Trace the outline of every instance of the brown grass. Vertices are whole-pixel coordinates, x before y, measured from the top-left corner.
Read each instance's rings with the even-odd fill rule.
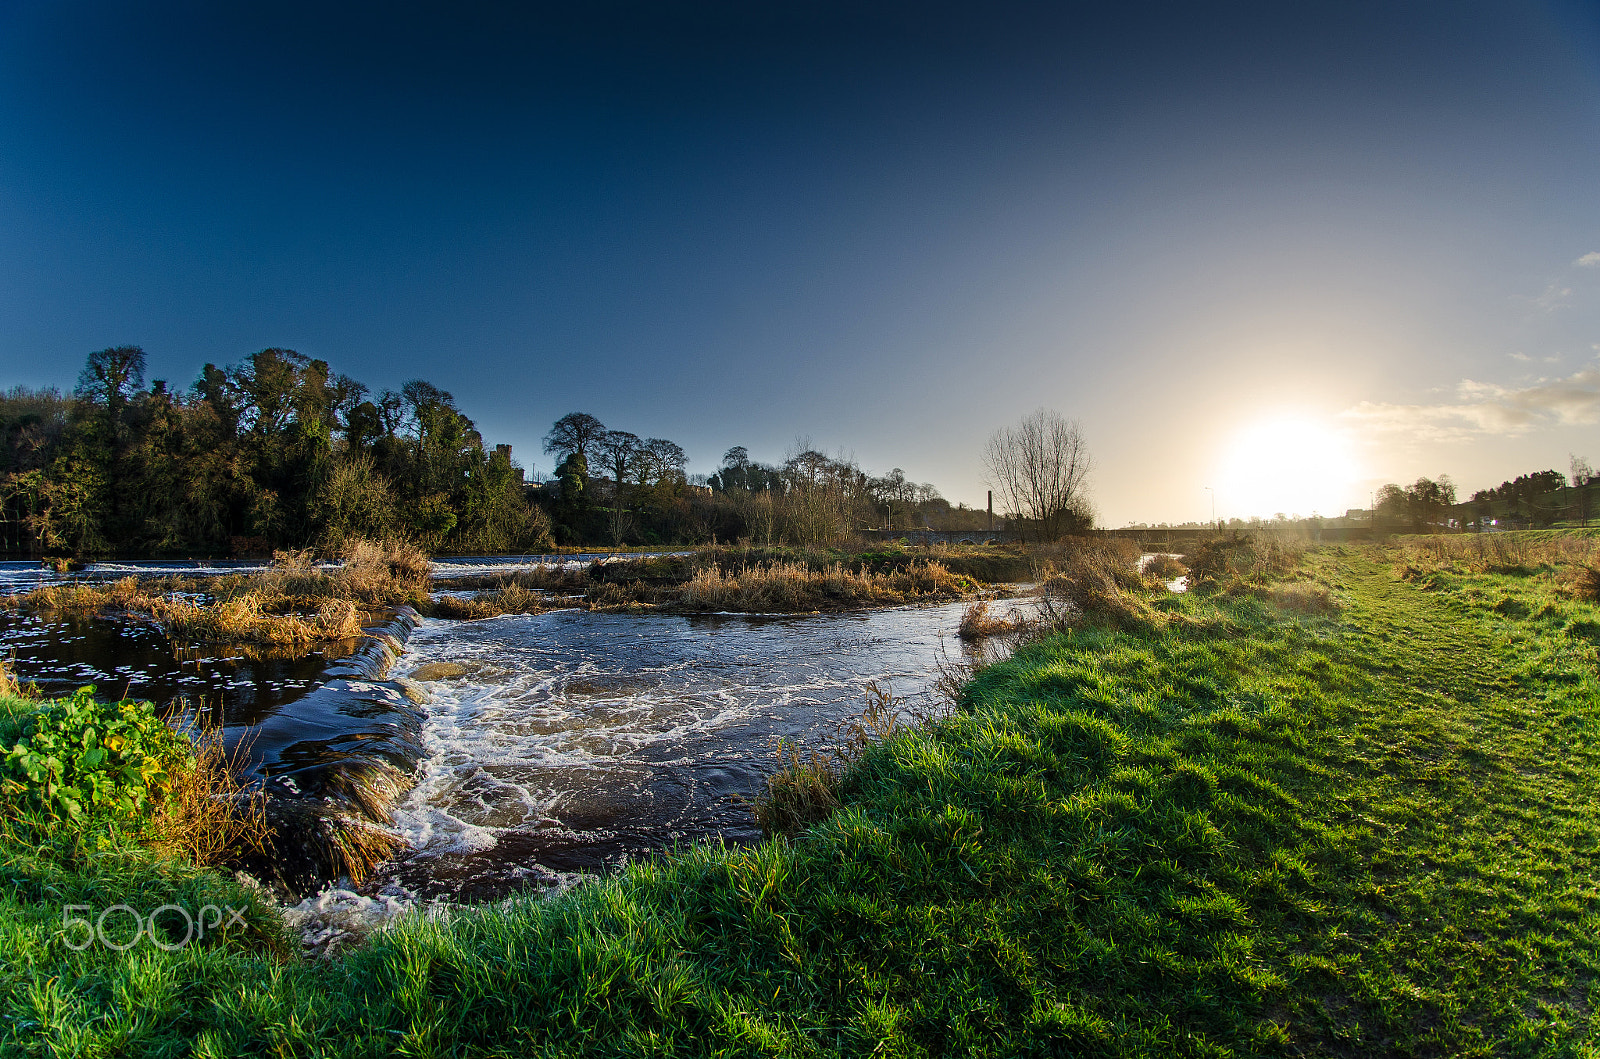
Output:
[[[247,790],[235,778],[241,773],[246,749],[238,746],[231,755],[227,752],[220,729],[202,733],[195,741],[193,766],[179,773],[153,819],[149,845],[159,853],[184,859],[203,867],[225,866],[267,852],[271,833],[265,817],[265,795]]]
[[[130,612],[151,615],[175,637],[221,643],[254,643],[293,646],[358,637],[370,608],[407,602],[427,607],[432,563],[415,545],[402,541],[375,542],[358,540],[346,547],[343,565],[331,570],[317,569],[311,550],[277,552],[269,568],[259,573],[229,575],[212,580],[163,578],[142,583],[132,575],[112,583],[76,582],[44,585],[24,595],[8,595],[0,604],[14,608],[81,613]],[[179,593],[204,593],[208,603],[176,598]]]
[[[559,603],[550,596],[513,581],[498,589],[470,598],[447,596],[431,600],[422,611],[429,616],[459,620],[479,619],[506,614],[537,614],[551,609]]]
[[[11,664],[5,659],[0,659],[0,697],[22,697],[24,693],[21,685],[15,675]]]
[[[1004,618],[996,617],[990,613],[988,602],[980,601],[967,606],[958,628],[958,635],[965,640],[977,640],[993,636],[1013,634],[1023,630],[1027,624],[1026,620],[1016,615]]]
[[[1190,576],[1191,589],[1202,591],[1225,589],[1237,583],[1262,586],[1295,570],[1303,557],[1305,546],[1303,542],[1266,533],[1236,533],[1203,540],[1184,557]]]
[[[731,571],[718,566],[701,569],[676,591],[676,599],[665,600],[684,610],[723,610],[765,613],[804,612],[960,598],[977,592],[980,586],[972,579],[955,575],[938,562],[928,562],[884,573],[864,573],[846,568],[840,562],[819,571],[797,562],[778,561]]]
[[[873,745],[891,736],[899,724],[899,702],[886,687],[874,682],[867,685],[865,709],[861,718],[846,725],[841,742],[824,748],[803,751],[795,746],[785,746],[779,753],[785,764],[768,778],[766,792],[753,803],[757,822],[767,837],[786,836],[791,838],[829,817],[841,803],[841,792],[849,769]]]
[[[1042,635],[1059,628],[1082,623],[1096,624],[1132,631],[1144,631],[1164,625],[1164,616],[1154,611],[1146,597],[1153,588],[1166,589],[1158,579],[1149,579],[1138,569],[1139,551],[1131,542],[1115,540],[1081,542],[1074,550],[1064,551],[1059,566],[1051,562],[1042,563],[1040,592],[1043,597],[1036,633]]]
[[[176,638],[223,643],[245,641],[285,645],[298,645],[355,638],[361,634],[363,623],[362,613],[352,600],[331,598],[323,600],[312,615],[271,613],[267,607],[285,602],[249,593],[205,605],[163,598],[149,599],[146,609]]]
[[[1585,565],[1575,580],[1574,589],[1578,598],[1593,602],[1600,602],[1600,568]]]
[[[1427,571],[1455,565],[1469,572],[1517,572],[1540,566],[1560,567],[1569,566],[1588,568],[1600,564],[1600,539],[1588,536],[1555,534],[1537,539],[1521,533],[1484,533],[1405,537],[1390,545],[1398,560]]]
[[[1187,567],[1174,555],[1163,553],[1156,553],[1144,564],[1143,571],[1146,576],[1156,578],[1169,583],[1185,575],[1189,572]]]

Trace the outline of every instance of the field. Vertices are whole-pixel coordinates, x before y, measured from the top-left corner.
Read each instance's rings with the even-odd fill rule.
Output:
[[[119,839],[112,859],[4,846],[10,886],[0,893],[0,1046],[14,1054],[533,1055],[1593,1055],[1600,988],[1600,613],[1583,574],[1593,554],[1563,540],[1496,559],[1413,540],[1390,550],[1220,551],[1199,564],[1195,594],[1157,594],[1060,624],[969,679],[948,719],[895,729],[837,775],[837,807],[809,830],[747,848],[696,847],[547,901],[533,900],[405,922],[335,962],[285,956],[268,907],[230,878],[164,862]],[[247,905],[246,928],[167,952],[152,947],[68,949],[62,929],[64,905],[197,901]]]

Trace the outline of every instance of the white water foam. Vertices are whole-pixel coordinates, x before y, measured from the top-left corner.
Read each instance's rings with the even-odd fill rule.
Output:
[[[751,797],[775,766],[779,742],[833,741],[840,722],[860,716],[866,683],[877,680],[916,704],[929,705],[943,637],[952,651],[963,604],[855,614],[778,618],[605,615],[574,611],[505,616],[473,622],[426,621],[415,631],[396,673],[437,661],[463,665],[463,677],[426,682],[432,697],[422,737],[427,754],[418,784],[396,813],[395,825],[421,856],[488,851],[510,833],[558,836],[577,842],[619,834],[699,834],[749,810],[729,808],[729,797]]]

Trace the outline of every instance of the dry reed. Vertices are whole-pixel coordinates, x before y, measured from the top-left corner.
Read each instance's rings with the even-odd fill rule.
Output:
[[[685,610],[721,610],[780,613],[930,601],[936,599],[962,598],[979,590],[979,585],[972,579],[952,574],[939,562],[927,562],[882,573],[868,573],[849,569],[839,562],[818,571],[800,562],[776,561],[735,571],[716,566],[699,569],[668,601]]]
[[[1050,561],[1041,565],[1041,609],[1033,633],[1040,636],[1061,627],[1082,623],[1097,624],[1130,631],[1141,631],[1161,626],[1165,621],[1144,598],[1153,587],[1165,588],[1159,580],[1147,580],[1138,568],[1139,550],[1128,541],[1113,540],[1080,543],[1075,549],[1063,552],[1060,566]]]
[[[1151,556],[1143,565],[1142,570],[1146,576],[1156,578],[1169,583],[1185,575],[1189,572],[1187,567],[1175,556],[1167,553],[1158,553]]]
[[[0,659],[0,697],[20,697],[24,694],[22,687],[15,675],[12,664],[5,659]]]
[[[958,634],[962,639],[972,641],[994,636],[1014,634],[1026,628],[1028,621],[1016,614],[1005,617],[997,617],[990,612],[989,602],[979,601],[967,606],[958,627]]]
[[[362,613],[351,600],[331,598],[323,600],[313,615],[268,613],[267,607],[275,601],[248,593],[203,606],[189,601],[159,598],[148,601],[148,610],[172,636],[183,639],[217,642],[249,641],[285,645],[297,645],[356,638],[362,633]]]
[[[874,745],[890,737],[899,725],[900,703],[885,686],[872,682],[866,687],[866,707],[861,718],[844,725],[842,741],[824,748],[804,750],[788,744],[779,751],[783,766],[768,778],[766,792],[754,802],[755,819],[766,835],[793,837],[827,818],[841,803],[841,793],[848,771]]]
[[[195,740],[193,765],[176,773],[172,787],[159,806],[151,826],[150,847],[161,853],[187,860],[200,867],[228,866],[267,852],[271,832],[265,817],[265,797],[261,792],[247,790],[236,778],[242,771],[246,751],[242,744],[229,754],[220,730],[205,731]]]

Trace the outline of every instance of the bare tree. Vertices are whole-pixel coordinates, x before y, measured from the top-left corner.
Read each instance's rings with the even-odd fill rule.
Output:
[[[1590,514],[1590,495],[1587,487],[1595,478],[1594,468],[1586,457],[1570,454],[1570,480],[1574,491],[1575,513],[1582,526],[1587,526]]]
[[[1042,540],[1055,540],[1080,527],[1087,518],[1086,486],[1092,463],[1078,423],[1042,407],[1021,420],[1016,426],[1001,429],[992,434],[982,456],[989,482],[1000,494],[1005,506]]]
[[[605,433],[606,429],[596,417],[585,413],[573,412],[557,420],[543,440],[544,451],[550,455],[564,457],[575,453],[588,462],[589,450]]]
[[[595,441],[598,456],[613,475],[613,492],[610,527],[613,544],[620,545],[633,525],[627,502],[627,477],[637,467],[643,443],[636,435],[626,431],[608,430]]]

